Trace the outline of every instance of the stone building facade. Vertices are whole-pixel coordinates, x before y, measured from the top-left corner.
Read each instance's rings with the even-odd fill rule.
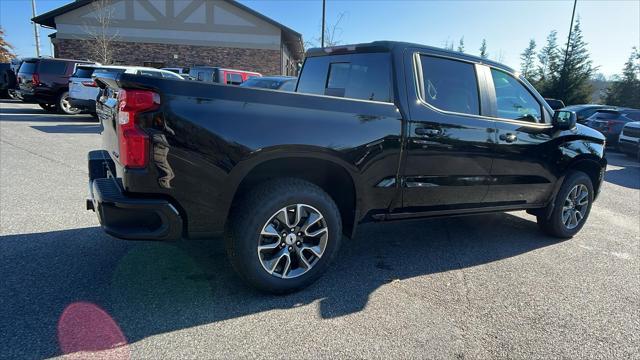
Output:
[[[272,20],[233,0],[110,0],[107,7],[97,7],[94,0],[78,0],[69,4],[34,18],[33,21],[44,26],[56,28],[57,32],[51,37],[55,57],[97,60],[88,45],[94,35],[101,31],[114,39],[110,48],[114,50],[111,63],[126,65],[164,67],[189,67],[195,65],[208,65],[259,72],[266,75],[297,75],[298,64],[303,58],[302,38],[300,34]],[[105,11],[110,14],[109,26],[103,31],[98,19]]]

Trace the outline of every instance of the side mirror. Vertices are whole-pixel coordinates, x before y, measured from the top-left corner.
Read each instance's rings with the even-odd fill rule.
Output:
[[[571,111],[563,110],[557,110],[554,114],[552,124],[556,129],[563,130],[567,130],[572,129],[576,126],[577,118],[576,113]]]

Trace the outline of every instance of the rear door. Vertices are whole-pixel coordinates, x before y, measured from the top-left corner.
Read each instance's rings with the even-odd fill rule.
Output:
[[[483,66],[485,77],[495,119],[494,149],[495,157],[491,173],[492,177],[489,193],[485,201],[496,205],[505,206],[538,205],[546,203],[551,193],[556,179],[550,168],[558,149],[552,141],[553,129],[551,123],[551,115],[542,104],[543,100],[535,95],[532,87],[509,73],[499,69]]]
[[[494,140],[494,121],[484,115],[487,110],[481,98],[483,91],[479,88],[477,64],[461,60],[453,59],[444,54],[435,52],[409,54],[405,55],[405,62],[414,64],[413,68],[406,70],[407,74],[412,74],[416,79],[406,79],[407,86],[417,86],[416,92],[409,90],[409,100],[411,115],[408,130],[407,153],[403,184],[403,205],[408,212],[441,211],[481,207],[488,190],[488,183],[492,162],[492,144]],[[417,99],[412,100],[411,96],[417,92]]]

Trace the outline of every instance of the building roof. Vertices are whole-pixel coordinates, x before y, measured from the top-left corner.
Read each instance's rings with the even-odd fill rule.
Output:
[[[304,51],[304,46],[301,34],[282,24],[246,6],[234,0],[223,0],[281,29],[283,36],[283,41],[294,53],[296,58],[302,58]],[[61,15],[87,5],[91,4],[94,0],[75,0],[75,1],[35,17],[30,20],[45,27],[56,28],[55,18]]]

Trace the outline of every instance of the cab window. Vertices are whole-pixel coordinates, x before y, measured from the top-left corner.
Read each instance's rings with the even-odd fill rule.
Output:
[[[422,69],[423,91],[423,99],[429,104],[441,110],[459,113],[476,115],[480,115],[479,96],[476,73],[473,64],[455,60],[431,56],[422,55],[420,60]]]
[[[505,72],[492,68],[491,72],[495,90],[497,106],[497,116],[500,118],[533,122],[540,122],[542,110],[540,104],[526,88],[516,79]]]

